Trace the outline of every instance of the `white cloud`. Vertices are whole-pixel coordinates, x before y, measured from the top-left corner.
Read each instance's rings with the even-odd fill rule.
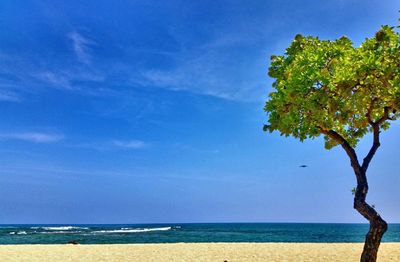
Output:
[[[17,102],[21,101],[20,100],[20,97],[17,95],[15,93],[2,90],[0,90],[0,101]]]
[[[131,140],[127,141],[115,140],[113,142],[112,140],[112,145],[116,147],[124,148],[129,149],[140,149],[145,148],[149,146],[146,142],[139,140]]]
[[[139,85],[160,87],[175,91],[185,91],[198,94],[211,96],[229,100],[246,101],[257,101],[263,98],[268,83],[268,79],[266,75],[267,61],[265,51],[255,51],[245,56],[236,50],[242,48],[246,48],[250,49],[255,44],[251,38],[242,38],[237,34],[232,34],[227,36],[217,37],[205,43],[184,48],[174,56],[174,66],[167,69],[160,69],[156,68],[147,70],[139,70],[140,74],[136,76],[131,80]]]
[[[89,52],[89,45],[93,45],[96,43],[95,42],[87,38],[75,31],[72,32],[68,34],[68,36],[72,41],[74,51],[79,61],[85,64],[90,64],[91,60],[91,58]]]
[[[178,47],[175,51],[166,51],[162,49],[138,48],[134,45],[126,46],[122,45],[117,47],[127,55],[121,60],[118,53],[114,59],[108,59],[101,63],[94,63],[94,47],[102,44],[100,39],[95,41],[95,35],[91,36],[87,32],[79,29],[71,31],[63,36],[70,48],[71,55],[79,64],[68,61],[60,61],[57,57],[56,64],[44,57],[37,62],[25,61],[24,57],[17,59],[10,57],[6,61],[13,75],[21,79],[21,87],[17,92],[22,98],[25,92],[38,92],[39,88],[30,88],[33,84],[42,87],[51,87],[71,91],[77,91],[85,95],[109,95],[103,91],[113,91],[115,95],[124,96],[133,89],[138,86],[146,87],[150,86],[216,97],[229,100],[252,101],[261,99],[269,85],[265,72],[266,68],[263,50],[246,56],[237,50],[244,48],[252,48],[257,51],[260,40],[257,32],[248,32],[247,28],[259,28],[247,25],[242,28],[228,28],[218,34],[213,31],[207,33],[210,37],[199,42],[187,42],[185,33],[180,34],[172,32],[170,37],[175,39]],[[162,55],[162,58],[168,60],[168,67],[161,65],[147,66],[147,53]],[[0,100],[17,101],[18,97],[0,92]],[[15,70],[21,67],[25,70]],[[116,48],[112,44],[109,48]],[[100,55],[97,59],[103,59]],[[139,58],[136,62],[135,57]]]
[[[56,73],[49,71],[43,71],[36,74],[35,75],[36,78],[53,86],[59,88],[67,89],[71,89],[70,82],[70,78],[69,74],[61,73]]]
[[[137,84],[148,85],[165,88],[175,91],[186,91],[198,94],[211,96],[228,100],[247,101],[254,101],[262,99],[268,84],[265,76],[258,78],[250,75],[248,79],[241,73],[229,66],[225,70],[220,68],[216,68],[216,65],[223,67],[225,62],[213,61],[190,61],[194,63],[185,63],[177,68],[169,71],[153,70],[142,72],[142,78],[136,82]],[[264,69],[261,66],[259,68]]]
[[[20,140],[38,143],[52,143],[57,142],[63,139],[64,137],[63,135],[57,134],[44,133],[30,132],[26,132],[24,133],[16,133],[0,134],[0,139],[11,140]]]
[[[130,149],[134,150],[147,148],[151,145],[149,143],[139,140],[110,140],[106,142],[89,143],[77,144],[65,145],[71,147],[87,149],[100,151],[103,152],[118,150]]]
[[[56,70],[52,71],[46,70],[36,72],[31,75],[47,86],[48,85],[60,89],[74,91],[81,91],[89,94],[93,93],[93,90],[88,88],[83,88],[80,86],[73,85],[73,81],[86,81],[99,83],[104,80],[104,76],[95,72],[88,71],[83,69],[71,71],[67,70]]]
[[[217,154],[221,152],[217,149],[213,149],[201,148],[189,145],[183,144],[177,143],[179,144],[175,144],[174,147],[180,150],[191,151],[189,152],[204,154]]]
[[[244,21],[228,25],[223,24],[216,30],[210,28],[201,30],[207,37],[194,41],[187,38],[187,32],[180,27],[171,27],[169,31],[170,35],[179,45],[179,49],[170,58],[170,66],[163,68],[158,67],[135,70],[139,73],[133,76],[132,81],[136,84],[144,86],[151,86],[169,89],[169,90],[190,92],[196,94],[211,96],[228,100],[257,102],[266,98],[266,90],[271,83],[266,73],[269,53],[265,48],[268,44],[270,34],[274,33],[277,25],[271,25],[266,28],[262,26],[265,21],[251,18]]]

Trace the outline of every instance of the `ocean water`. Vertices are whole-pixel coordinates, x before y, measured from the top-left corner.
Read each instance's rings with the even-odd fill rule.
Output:
[[[219,223],[215,224],[129,224],[107,225],[0,225],[0,244],[62,244],[74,241],[84,244],[142,243],[212,242],[305,242],[324,243],[347,242],[363,242],[368,229],[368,224],[322,224],[280,223]],[[390,224],[388,230],[383,239],[384,242],[400,242],[400,224]]]

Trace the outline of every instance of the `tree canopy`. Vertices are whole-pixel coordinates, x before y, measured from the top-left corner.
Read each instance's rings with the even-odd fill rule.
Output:
[[[270,93],[264,109],[268,113],[269,124],[264,126],[264,130],[271,132],[275,130],[286,136],[294,136],[302,141],[307,138],[315,138],[322,134],[325,136],[325,147],[329,149],[341,143],[339,139],[335,139],[335,135],[341,136],[352,148],[356,146],[358,142],[366,133],[389,128],[390,120],[394,120],[400,117],[400,34],[392,27],[384,26],[371,38],[367,38],[359,47],[355,47],[349,38],[343,37],[333,41],[329,40],[321,40],[317,37],[297,35],[283,56],[271,56],[271,64],[269,70],[269,76],[276,79],[272,86],[276,89]]]

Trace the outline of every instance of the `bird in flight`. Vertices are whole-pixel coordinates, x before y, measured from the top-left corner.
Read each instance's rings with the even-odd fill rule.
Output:
[[[302,168],[306,168],[308,166],[306,165],[301,165],[298,167]]]

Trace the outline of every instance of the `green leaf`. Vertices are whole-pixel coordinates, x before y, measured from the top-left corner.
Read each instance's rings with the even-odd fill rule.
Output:
[[[321,40],[316,37],[297,35],[284,54],[271,57],[271,64],[269,68],[269,75],[275,80],[273,84],[274,90],[270,94],[264,109],[267,113],[268,123],[263,129],[267,131],[279,131],[282,135],[295,137],[302,141],[308,138],[314,138],[321,135],[321,129],[334,131],[340,134],[352,146],[356,146],[359,140],[369,132],[371,132],[370,121],[375,122],[385,116],[384,107],[390,107],[390,119],[380,122],[382,130],[389,128],[389,121],[400,118],[400,35],[393,27],[383,26],[372,38],[368,38],[358,47],[354,47],[351,41],[346,37],[342,37],[336,40]],[[325,147],[329,149],[339,144],[326,137]]]

